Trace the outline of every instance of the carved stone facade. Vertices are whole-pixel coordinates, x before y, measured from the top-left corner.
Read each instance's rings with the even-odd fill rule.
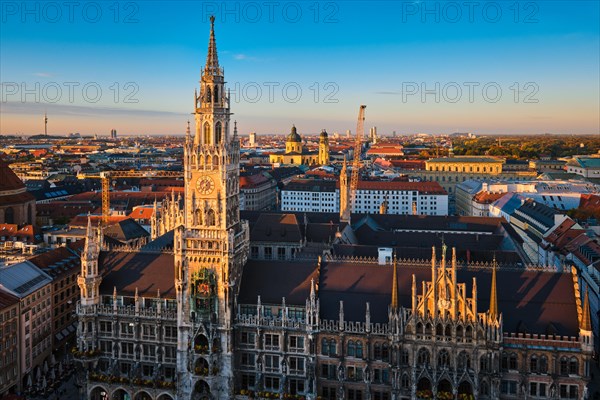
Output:
[[[171,198],[167,198],[162,201],[159,206],[155,200],[153,212],[151,219],[151,240],[154,240],[168,232],[173,231],[176,227],[184,224],[184,216],[183,203],[181,197],[181,195],[175,196],[174,192],[172,192]]]
[[[441,260],[436,260],[434,248],[429,279],[418,282],[413,273],[410,295],[398,286],[397,269],[415,268],[405,261],[393,265],[392,290],[386,321],[374,322],[374,307],[368,302],[364,303],[364,316],[358,320],[354,317],[348,318],[344,301],[338,302],[338,319],[324,319],[321,296],[330,299],[330,293],[322,294],[319,288],[319,275],[311,280],[309,293],[304,307],[287,303],[285,298],[278,305],[263,303],[259,295],[256,304],[240,304],[236,319],[236,385],[238,398],[290,398],[294,395],[309,399],[519,399],[585,399],[592,351],[591,328],[584,318],[590,305],[584,305],[580,312],[579,337],[505,332],[502,310],[498,308],[495,266],[491,275],[491,293],[482,295],[491,299],[487,305],[478,304],[477,278],[473,277],[470,292],[464,282],[457,281],[457,270],[466,268],[458,265],[453,255],[451,265],[446,265],[445,248]],[[410,308],[399,306],[398,298],[401,293],[411,298]],[[361,264],[370,266],[377,274],[378,265],[372,261]],[[330,260],[322,263],[336,264],[344,260]],[[319,259],[318,271],[324,267]],[[422,263],[416,268],[423,271]]]

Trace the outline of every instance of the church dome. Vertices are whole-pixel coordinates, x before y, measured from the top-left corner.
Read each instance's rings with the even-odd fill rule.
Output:
[[[297,132],[295,125],[293,125],[290,133],[287,137],[286,141],[288,142],[292,142],[301,143],[302,141],[301,137],[300,136]]]

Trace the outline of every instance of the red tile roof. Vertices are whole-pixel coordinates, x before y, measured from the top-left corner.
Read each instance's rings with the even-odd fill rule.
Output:
[[[368,155],[389,155],[400,156],[404,154],[403,150],[403,146],[399,145],[375,145],[370,148],[367,152]]]
[[[483,191],[477,193],[473,198],[474,201],[481,204],[490,204],[501,198],[508,193],[491,193]]]
[[[138,207],[129,214],[128,217],[134,219],[140,219],[149,220],[153,217],[154,211],[153,207]]]
[[[38,230],[31,225],[26,225],[19,227],[15,224],[0,224],[0,241],[2,241],[1,237],[6,236],[8,241],[12,241],[12,237],[16,237],[18,241],[23,241],[29,243],[36,243],[36,234],[39,234]]]
[[[0,157],[0,192],[5,191],[20,189],[25,187],[24,183],[20,180],[5,161]]]
[[[268,182],[270,178],[261,173],[256,174],[240,176],[240,189],[245,189],[254,188],[258,186],[262,185]]]

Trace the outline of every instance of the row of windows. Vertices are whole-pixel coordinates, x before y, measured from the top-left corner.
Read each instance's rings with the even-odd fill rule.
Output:
[[[500,173],[501,170],[499,166],[492,167],[492,166],[488,167],[484,166],[483,167],[477,166],[461,166],[463,167],[455,166],[440,166],[442,167],[436,165],[435,168],[433,165],[428,168],[429,171],[454,172],[493,172]]]
[[[144,324],[137,330],[141,332],[142,338],[148,340],[156,338],[158,332],[157,327],[153,325]],[[133,337],[135,334],[135,324],[127,322],[121,322],[119,326],[121,335],[125,337]],[[177,326],[163,326],[163,339],[167,341],[173,341],[177,340]],[[99,321],[99,332],[102,334],[109,335],[113,333],[113,321]],[[91,326],[87,328],[90,330]]]
[[[557,372],[561,375],[579,375],[579,365],[577,357],[561,357],[559,361],[558,370]],[[539,373],[544,374],[548,373],[548,360],[546,356],[540,356],[533,354],[529,360],[529,371],[532,373]],[[501,359],[501,368],[503,371],[512,370],[518,370],[520,366],[518,357],[516,353],[512,353],[508,354],[504,353]]]
[[[13,308],[13,309],[3,312],[5,313],[0,313],[0,323],[4,321],[7,321],[11,318],[15,318],[16,316],[16,308]]]

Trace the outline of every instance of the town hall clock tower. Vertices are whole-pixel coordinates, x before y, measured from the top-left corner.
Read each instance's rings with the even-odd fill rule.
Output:
[[[195,130],[193,135],[188,124],[184,148],[185,201],[184,225],[175,229],[174,238],[175,268],[175,282],[178,305],[178,353],[177,357],[178,393],[185,399],[229,399],[233,394],[233,359],[232,326],[234,315],[234,303],[239,287],[243,266],[247,260],[249,240],[248,223],[240,220],[239,203],[239,173],[240,145],[235,125],[231,136],[229,97],[225,89],[223,69],[219,66],[214,29],[214,17],[211,17],[211,28],[207,60],[201,75],[200,88],[194,95]]]

